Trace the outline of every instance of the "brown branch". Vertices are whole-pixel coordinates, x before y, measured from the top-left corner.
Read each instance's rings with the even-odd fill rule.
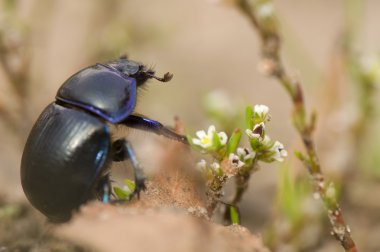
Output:
[[[4,74],[10,84],[10,88],[15,95],[20,108],[24,107],[28,93],[27,86],[30,80],[29,71],[30,61],[29,52],[22,49],[25,44],[17,43],[7,43],[6,40],[7,40],[6,35],[5,36],[1,30],[0,32],[0,68],[2,68]],[[0,117],[4,119],[4,120],[11,130],[18,132],[21,127],[19,118],[23,118],[24,121],[27,117],[25,108],[17,111],[18,117],[12,116],[15,112],[10,110],[6,105],[0,103]],[[12,66],[11,59],[14,58],[18,58],[20,61],[20,65],[16,67]],[[26,43],[28,37],[24,35],[23,39],[23,43]]]
[[[251,175],[259,169],[258,160],[254,159],[251,166],[247,168],[240,170],[238,174],[236,175],[235,180],[236,189],[234,197],[232,201],[231,200],[231,205],[235,206],[236,207],[240,202],[242,198],[242,197],[248,188]]]
[[[28,79],[29,60],[28,53],[24,52],[24,53],[20,52],[22,45],[20,44],[6,45],[4,35],[0,33],[0,65],[3,69],[6,76],[12,85],[11,87],[19,98],[22,99],[26,96],[26,83]],[[9,62],[10,57],[17,57],[21,60],[20,65],[16,70],[13,66],[12,68],[10,61]],[[28,39],[25,35],[24,40]]]
[[[236,206],[241,200],[243,195],[248,188],[250,176],[251,176],[251,173],[247,173],[243,174],[240,174],[236,176],[236,190],[235,195],[231,203],[231,205]]]
[[[285,88],[293,103],[293,123],[299,134],[302,140],[308,156],[298,155],[303,161],[313,179],[315,191],[314,194],[320,196],[327,210],[332,227],[332,234],[341,244],[345,251],[356,252],[357,248],[351,236],[350,231],[343,218],[342,211],[337,202],[335,194],[331,194],[331,188],[325,186],[324,178],[315,147],[314,140],[312,134],[314,130],[316,117],[313,113],[309,120],[305,107],[304,96],[300,83],[289,76],[284,67],[284,65],[280,56],[281,42],[280,35],[276,28],[276,24],[273,28],[273,19],[270,28],[267,27],[265,22],[261,22],[255,8],[249,4],[249,0],[237,0],[238,6],[244,15],[246,15],[258,33],[261,39],[262,45],[261,49],[263,69],[267,74],[279,81],[281,85]]]

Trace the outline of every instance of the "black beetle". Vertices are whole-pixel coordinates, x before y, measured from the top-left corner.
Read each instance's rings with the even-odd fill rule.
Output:
[[[145,188],[143,174],[130,143],[125,139],[112,140],[109,123],[150,131],[187,144],[186,137],[179,135],[160,123],[133,112],[136,103],[137,87],[141,87],[149,78],[154,78],[162,82],[168,82],[172,77],[171,73],[166,73],[163,78],[156,77],[153,70],[147,68],[142,64],[129,60],[125,56],[105,64],[97,64],[83,69],[66,80],[58,91],[56,97],[56,101],[47,106],[34,125],[27,140],[24,150],[21,163],[21,180],[23,189],[31,204],[54,222],[63,222],[69,220],[73,211],[86,201],[97,198],[107,202],[110,195],[110,186],[109,173],[111,161],[119,162],[129,159],[134,169],[136,189],[136,195]]]

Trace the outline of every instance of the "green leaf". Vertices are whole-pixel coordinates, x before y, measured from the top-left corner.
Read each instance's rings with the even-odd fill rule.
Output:
[[[213,149],[218,150],[220,149],[221,145],[220,139],[216,131],[213,134],[212,145]]]
[[[253,124],[253,118],[254,112],[252,106],[247,106],[246,109],[246,125],[247,129],[251,129],[252,130],[254,125]]]
[[[304,163],[304,165],[308,166],[306,167],[311,167],[312,165],[312,164],[309,157],[306,156],[302,153],[298,151],[295,151],[294,153],[297,158]]]
[[[187,140],[190,145],[195,149],[197,149],[201,147],[199,146],[194,144],[193,141],[193,137],[189,135],[186,135]]]
[[[128,199],[132,193],[133,192],[129,192],[121,188],[117,187],[113,187],[114,192],[116,195],[118,199]]]
[[[235,206],[231,206],[229,207],[230,213],[230,219],[232,224],[240,224],[240,220],[239,215],[237,208],[233,207]]]
[[[325,204],[329,205],[328,206],[328,209],[333,209],[337,204],[337,192],[333,183],[334,182],[330,182],[327,187],[325,193],[326,193],[326,197],[324,199]]]
[[[289,166],[285,166],[280,169],[280,173],[279,180],[280,178],[279,189],[279,195],[278,201],[279,199],[280,208],[287,218],[291,220],[293,224],[301,217],[299,208],[300,210],[299,200],[298,200],[294,186],[294,182],[291,180],[289,172]]]
[[[302,209],[305,202],[310,196],[312,189],[308,177],[298,177],[297,179],[293,179],[290,173],[290,167],[284,164],[279,171],[280,173],[278,187],[277,197],[277,201],[281,212],[286,218],[290,220],[293,226],[298,226],[299,222],[304,220],[305,214]]]
[[[294,155],[301,161],[304,161],[306,158],[302,153],[298,151],[294,151]]]
[[[239,144],[242,134],[240,129],[235,129],[235,130],[232,134],[227,144],[227,155],[228,155],[235,152]]]
[[[191,144],[193,144],[193,140],[192,142],[193,138],[189,135],[186,135],[187,141]]]
[[[258,141],[260,140],[256,138],[253,138],[249,139],[249,142],[251,146],[252,150],[254,150],[256,152],[262,151],[261,150],[262,145],[260,141]]]
[[[125,185],[129,188],[130,192],[134,192],[135,188],[135,184],[134,181],[128,179],[124,179],[124,181],[123,181]]]
[[[298,106],[294,112],[293,111],[292,118],[293,124],[296,129],[301,132],[305,129],[305,122],[306,118],[305,112],[303,107]]]

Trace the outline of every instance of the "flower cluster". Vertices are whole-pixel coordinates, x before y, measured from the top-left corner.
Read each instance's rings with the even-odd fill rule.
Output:
[[[270,121],[269,108],[264,105],[256,105],[253,107],[247,107],[246,112],[246,121],[247,127],[245,130],[250,146],[248,147],[240,147],[239,144],[242,134],[239,129],[235,130],[229,138],[225,132],[217,132],[215,126],[212,125],[208,128],[207,133],[203,130],[195,132],[196,137],[187,136],[190,144],[197,150],[205,154],[211,154],[213,158],[213,162],[209,164],[203,159],[199,162],[197,166],[202,172],[208,176],[221,176],[225,175],[229,178],[231,174],[236,174],[238,170],[245,168],[251,171],[253,167],[258,161],[269,162],[278,161],[282,162],[287,155],[287,152],[284,148],[283,144],[278,141],[272,141],[266,133],[266,123]]]
[[[199,171],[208,179],[209,177],[213,177],[222,176],[223,172],[222,172],[220,164],[218,162],[214,162],[210,164],[209,165],[205,159],[201,159],[197,164],[196,166]]]
[[[270,120],[269,109],[266,105],[255,105],[254,108],[248,107],[246,111],[247,123],[248,128],[245,132],[249,138],[249,142],[253,151],[257,152],[257,159],[265,162],[269,162],[278,161],[282,162],[287,155],[287,152],[284,148],[283,144],[278,141],[271,141],[270,137],[265,132],[266,123]]]

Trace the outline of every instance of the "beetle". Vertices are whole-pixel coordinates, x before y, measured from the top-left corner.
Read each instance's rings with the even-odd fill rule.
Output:
[[[83,69],[73,75],[61,85],[57,93],[55,101],[45,108],[34,125],[25,144],[21,162],[21,183],[26,196],[33,206],[46,216],[53,222],[64,222],[70,219],[73,211],[86,202],[93,199],[98,199],[108,203],[111,192],[111,184],[109,176],[110,168],[112,162],[130,161],[134,170],[134,178],[136,186],[134,194],[138,196],[141,190],[145,190],[145,178],[134,151],[128,140],[123,138],[112,141],[113,125],[121,125],[152,132],[183,143],[187,143],[186,137],[176,133],[169,128],[156,121],[139,114],[133,113],[136,103],[138,88],[143,86],[148,80],[153,78],[162,82],[171,81],[172,75],[168,72],[161,78],[156,76],[154,71],[139,63],[122,56],[118,59],[104,64],[96,64]]]

